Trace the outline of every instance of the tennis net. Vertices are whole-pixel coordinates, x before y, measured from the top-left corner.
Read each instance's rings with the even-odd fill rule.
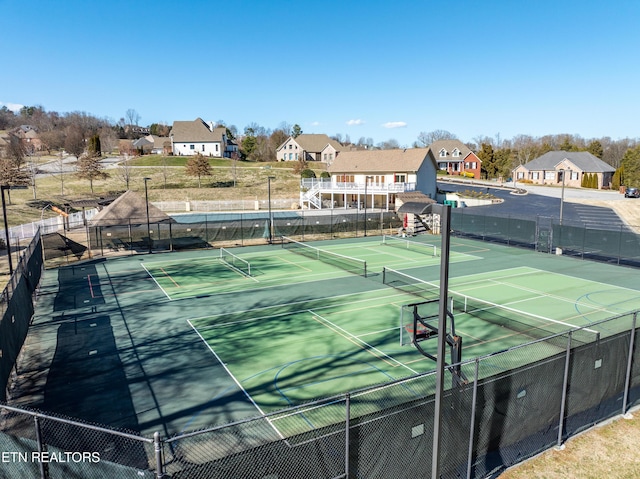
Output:
[[[437,256],[437,247],[434,245],[408,240],[397,236],[384,235],[383,237],[382,244],[422,253],[431,255],[432,256]]]
[[[482,320],[534,339],[547,339],[552,336],[572,332],[572,339],[577,342],[585,344],[598,340],[600,336],[599,332],[593,329],[583,328],[570,323],[515,309],[505,305],[501,305],[449,290],[448,295],[448,309],[452,314],[465,313]],[[422,280],[388,268],[383,268],[383,283],[392,287],[428,300],[434,299],[439,297],[438,285]]]
[[[282,235],[282,247],[294,253],[302,255],[309,258],[315,259],[334,266],[354,274],[360,275],[366,277],[367,275],[367,265],[365,260],[354,258],[318,248],[309,245],[292,239]]]
[[[247,276],[251,277],[251,263],[235,255],[224,248],[220,248],[220,261],[235,270]]]

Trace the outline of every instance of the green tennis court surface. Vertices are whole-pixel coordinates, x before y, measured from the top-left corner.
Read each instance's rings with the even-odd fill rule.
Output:
[[[317,242],[310,248],[289,243],[303,252],[279,245],[135,256],[92,262],[46,272],[26,352],[47,373],[32,384],[29,405],[72,415],[80,411],[85,419],[149,433],[161,428],[168,434],[226,423],[366,387],[384,384],[434,369],[435,363],[405,341],[413,304],[438,295],[440,263],[439,237],[411,238],[411,243],[371,238]],[[593,324],[600,320],[640,308],[638,290],[629,286],[636,275],[634,270],[466,240],[452,239],[449,296],[457,334],[463,338],[462,360],[485,355],[577,327],[585,327],[574,339],[586,341],[617,332]],[[327,425],[333,416],[310,409],[303,413],[279,418],[271,424],[279,436]],[[563,350],[552,341],[541,343],[535,354],[514,361],[533,361]],[[422,342],[424,348],[435,355],[436,340]],[[401,394],[425,395],[406,386]],[[96,406],[96,381],[103,388]],[[399,389],[387,388],[380,394],[395,395]],[[60,361],[72,353],[73,362]],[[120,373],[104,375],[111,367]]]

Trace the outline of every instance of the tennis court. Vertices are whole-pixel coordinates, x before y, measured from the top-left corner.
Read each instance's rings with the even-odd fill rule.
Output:
[[[162,428],[167,435],[225,423],[404,378],[435,369],[435,363],[417,350],[406,337],[413,305],[438,296],[440,262],[439,237],[412,238],[407,241],[394,238],[370,237],[357,239],[326,241],[306,245],[287,239],[280,244],[220,250],[131,256],[46,271],[34,326],[27,341],[28,350],[49,364],[47,385],[41,395],[34,393],[32,405],[68,414],[80,412],[86,419],[149,433]],[[456,238],[451,243],[449,293],[456,334],[463,338],[462,359],[482,356],[577,327],[587,327],[579,333],[588,342],[590,335],[613,334],[590,324],[640,307],[638,291],[627,286],[635,271]],[[273,422],[274,431],[281,436],[326,425],[327,417],[308,412]],[[105,367],[105,361],[122,373],[111,378],[96,404],[96,394],[89,394],[84,408],[82,396],[96,384],[82,379]],[[541,356],[554,354],[562,349],[551,342],[538,349]],[[73,348],[75,361],[63,365],[59,361],[68,351]],[[423,341],[424,348],[435,353],[436,340]],[[97,333],[110,341],[97,342],[90,339]],[[127,414],[114,411],[125,402]]]

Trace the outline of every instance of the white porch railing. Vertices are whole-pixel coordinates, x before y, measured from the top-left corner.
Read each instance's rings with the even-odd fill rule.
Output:
[[[301,188],[310,190],[315,188],[319,188],[321,192],[343,192],[347,191],[352,193],[365,191],[365,184],[363,183],[341,182],[332,182],[332,180],[327,178],[306,178],[301,180]],[[367,193],[377,192],[386,193],[397,193],[411,191],[416,191],[416,183],[389,183],[383,184],[369,183],[366,186]]]

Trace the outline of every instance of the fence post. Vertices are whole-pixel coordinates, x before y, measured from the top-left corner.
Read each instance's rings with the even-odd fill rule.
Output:
[[[568,385],[570,358],[571,348],[572,332],[569,332],[567,343],[567,347],[565,360],[565,364],[563,384],[562,395],[559,420],[558,435],[557,441],[556,448],[560,450],[564,448],[562,441],[564,418]]]
[[[637,312],[633,312],[632,325],[630,337],[630,341],[628,353],[627,370],[626,369],[625,386],[623,400],[622,410],[622,414],[625,415],[625,418],[630,419],[632,416],[627,414],[628,396],[630,386],[631,376],[631,371],[633,363],[633,357],[634,343],[636,330]]]
[[[473,453],[474,444],[475,428],[475,420],[477,400],[477,393],[479,374],[479,358],[475,358],[475,375],[473,387],[472,401],[472,405],[470,419],[470,428],[469,439],[468,456],[467,475],[467,479],[471,479],[472,475]]]
[[[36,436],[37,443],[38,447],[38,451],[41,457],[43,452],[45,451],[42,439],[41,431],[38,416],[34,416],[34,420]],[[40,459],[39,463],[40,475],[41,479],[48,479],[48,465],[46,461]]]
[[[155,431],[153,435],[156,466],[156,475],[157,479],[162,479],[164,476],[163,470],[162,451],[162,445],[159,436],[159,432]]]
[[[349,477],[349,473],[350,463],[349,459],[350,455],[350,395],[348,392],[345,396],[345,410],[346,408],[345,417],[345,473],[344,477],[348,479]]]

